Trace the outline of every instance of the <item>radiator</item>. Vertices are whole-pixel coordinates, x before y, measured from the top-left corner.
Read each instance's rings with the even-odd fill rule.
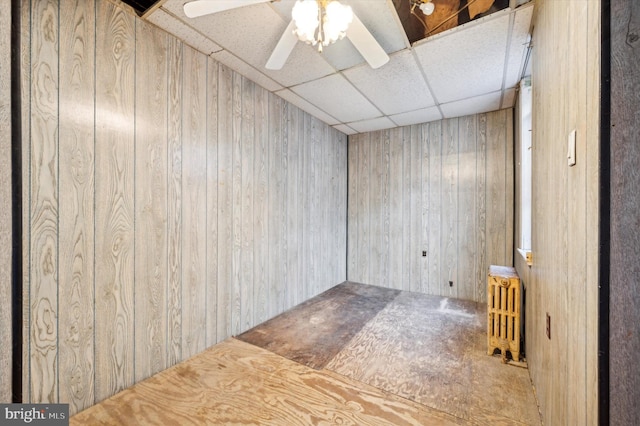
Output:
[[[498,349],[501,353],[503,362],[507,363],[507,351],[514,361],[519,361],[520,353],[520,280],[514,267],[493,266],[489,267],[487,296],[488,300],[487,311],[487,326],[488,354],[493,355]]]

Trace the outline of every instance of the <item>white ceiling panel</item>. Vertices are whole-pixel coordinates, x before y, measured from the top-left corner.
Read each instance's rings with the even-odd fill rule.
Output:
[[[172,34],[185,43],[198,50],[208,55],[214,52],[222,50],[222,48],[211,40],[192,28],[186,25],[181,21],[175,17],[161,9],[159,9],[149,16],[148,20],[166,31]]]
[[[516,10],[515,14],[506,66],[505,81],[505,88],[510,88],[515,87],[518,83],[521,75],[529,39],[530,29],[533,12],[533,4],[523,6]]]
[[[390,115],[433,106],[435,102],[425,81],[421,76],[420,69],[411,51],[407,50],[394,55],[387,65],[374,70],[366,64],[346,70],[344,74],[358,90],[362,92],[372,103],[386,115]]]
[[[507,13],[496,13],[499,17],[489,16],[452,29],[450,34],[441,33],[442,36],[418,42],[414,49],[436,98],[440,103],[444,103],[479,95],[501,89],[503,77],[509,26],[509,14],[507,9]]]
[[[293,87],[293,91],[319,108],[325,111],[331,111],[331,114],[341,122],[345,123],[378,117],[383,114],[359,92],[340,74],[334,74],[329,76]]]
[[[373,131],[397,127],[396,124],[387,117],[380,117],[372,119],[364,120],[356,122],[348,123],[349,127],[353,128],[355,130],[360,133]]]
[[[274,91],[281,90],[283,87],[279,84],[259,71],[255,68],[238,58],[226,50],[223,50],[210,55],[216,60],[243,75],[259,85],[270,91]]]
[[[450,118],[464,116],[478,113],[494,111],[500,109],[501,91],[490,93],[471,98],[440,105],[444,118]]]
[[[340,120],[338,120],[319,108],[312,104],[295,93],[288,89],[285,89],[274,93],[284,99],[296,106],[321,120],[326,123],[330,125],[335,125],[340,123]]]
[[[339,125],[332,126],[339,131],[348,135],[351,135],[359,133],[347,125],[345,124],[339,124]]]
[[[424,123],[439,120],[443,118],[438,107],[434,106],[428,108],[412,111],[407,112],[390,116],[389,118],[395,122],[399,126],[404,126],[408,125]]]
[[[267,70],[264,66],[289,22],[294,0],[280,0],[242,7],[193,19],[185,18],[183,4],[189,0],[167,0],[145,18],[202,52],[346,134],[433,121],[438,119],[495,110],[513,105],[516,93],[513,89],[522,72],[534,4],[528,0],[510,0],[515,9],[509,8],[438,34],[410,45],[394,6],[399,0],[339,0],[349,5],[390,57],[390,62],[377,69],[371,69],[347,38],[327,47],[321,55],[314,47],[298,41],[282,70]]]
[[[282,69],[276,71],[263,68],[288,24],[275,10],[265,3],[252,5],[192,19],[184,17],[182,0],[170,0],[163,6],[200,31],[206,34],[221,46],[257,69],[263,69],[265,74],[280,84],[286,87],[330,74],[336,71],[312,47],[302,43],[298,43]],[[299,69],[305,69],[305,73],[300,73]]]

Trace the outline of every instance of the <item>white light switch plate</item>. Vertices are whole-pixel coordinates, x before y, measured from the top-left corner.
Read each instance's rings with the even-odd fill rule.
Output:
[[[574,129],[569,133],[568,140],[568,149],[567,156],[568,166],[574,166],[576,163],[576,130]]]

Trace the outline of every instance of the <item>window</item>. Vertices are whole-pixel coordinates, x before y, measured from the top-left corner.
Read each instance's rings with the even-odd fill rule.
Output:
[[[519,234],[518,249],[525,258],[528,264],[531,264],[531,225],[532,221],[531,212],[532,190],[532,90],[530,77],[526,77],[521,80],[518,101],[518,118],[519,124],[518,128],[519,132],[518,139],[519,146],[518,153],[518,166],[519,171],[518,180],[519,204],[518,208],[519,216]]]

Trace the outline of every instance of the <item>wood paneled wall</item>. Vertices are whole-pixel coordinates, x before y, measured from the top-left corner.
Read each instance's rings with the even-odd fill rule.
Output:
[[[12,128],[11,115],[11,0],[0,0],[0,130],[0,184],[0,202],[2,206],[0,210],[0,342],[3,342],[0,346],[0,402],[12,402],[12,344],[12,297],[12,248],[13,244],[12,227],[12,197],[11,132]]]
[[[486,277],[489,264],[512,265],[513,241],[513,122],[511,109],[356,135],[349,138],[348,263],[348,280],[400,289],[486,302]]]
[[[533,265],[528,273],[526,317],[527,355],[532,379],[537,392],[544,424],[597,424],[597,369],[598,225],[600,37],[600,1],[537,0],[534,22],[532,69],[533,116],[532,151],[532,241]],[[576,166],[567,166],[567,138],[572,129],[577,129]],[[546,313],[551,317],[551,339],[546,336]]]
[[[610,211],[611,217],[610,316],[610,332],[609,336],[610,354],[609,372],[610,376],[610,425],[640,425],[640,365],[637,361],[640,350],[640,305],[638,297],[638,283],[640,275],[640,266],[637,253],[640,246],[640,198],[637,193],[640,185],[640,97],[637,93],[640,89],[640,3],[631,1],[613,0],[611,4],[611,92],[610,153],[611,187]]]
[[[36,402],[68,402],[73,414],[230,336],[239,333],[339,283],[346,279],[347,153],[346,136],[142,20],[124,8],[104,0],[24,2],[23,52],[26,125],[24,133],[27,219],[24,231],[26,240],[24,401]]]

